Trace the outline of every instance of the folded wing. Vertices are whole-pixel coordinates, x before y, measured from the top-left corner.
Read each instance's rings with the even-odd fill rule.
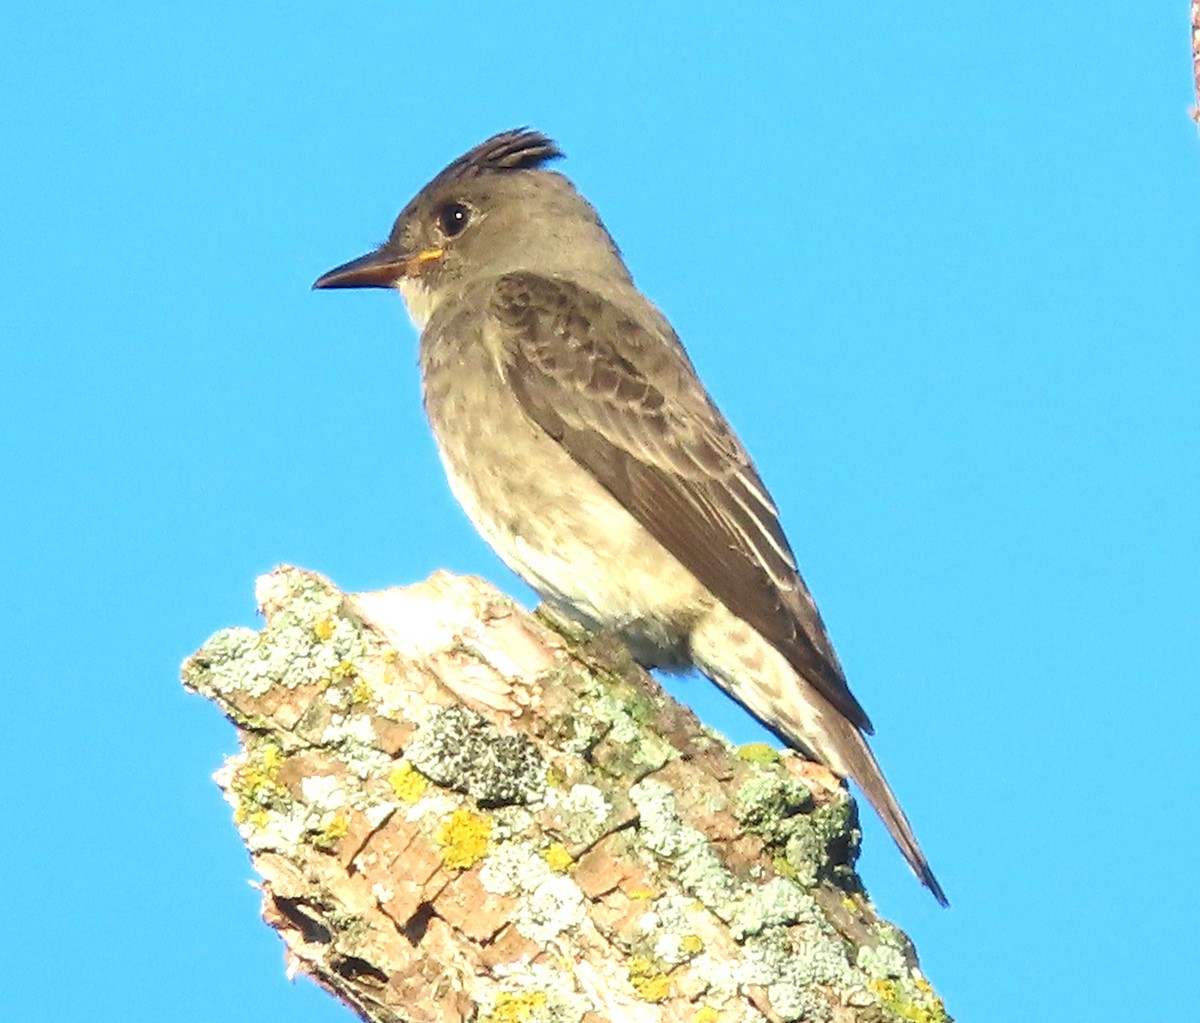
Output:
[[[795,669],[859,729],[870,734],[871,722],[849,689],[818,612],[797,568],[773,503],[740,441],[698,382],[680,343],[663,319],[642,322],[596,294],[570,281],[523,272],[500,277],[490,297],[488,343],[497,346],[498,360],[526,414],[596,479],[731,611],[771,642]]]

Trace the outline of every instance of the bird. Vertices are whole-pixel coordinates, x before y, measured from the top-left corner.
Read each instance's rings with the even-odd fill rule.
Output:
[[[943,906],[948,901],[866,739],[874,727],[850,686],[781,525],[779,512],[744,446],[707,392],[669,320],[637,288],[616,243],[593,208],[565,175],[547,166],[565,155],[551,138],[528,127],[496,134],[451,162],[403,207],[385,243],[317,278],[314,289],[383,288],[398,290],[417,329],[424,407],[453,494],[483,538],[547,604],[592,630],[618,634],[641,665],[669,670],[699,669],[790,746],[858,784],[917,876]]]

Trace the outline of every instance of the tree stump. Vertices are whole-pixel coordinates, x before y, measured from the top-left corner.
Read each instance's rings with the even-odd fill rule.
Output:
[[[940,1022],[948,1019],[903,933],[878,918],[853,869],[859,838],[855,805],[842,784],[822,767],[758,743],[737,749],[672,700],[614,641],[590,636],[568,623],[528,613],[480,580],[440,573],[415,586],[348,596],[314,573],[284,566],[257,582],[265,628],[220,631],[183,665],[184,685],[214,701],[237,728],[241,749],[216,774],[262,882],[264,918],[285,940],[289,971],[307,973],[366,1020],[498,1023],[742,1023],[783,1020]]]

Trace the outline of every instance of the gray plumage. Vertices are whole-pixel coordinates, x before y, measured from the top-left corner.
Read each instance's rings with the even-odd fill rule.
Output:
[[[779,522],[776,508],[743,446],[705,391],[671,325],[638,290],[598,215],[566,178],[543,167],[562,154],[548,137],[523,129],[497,135],[451,163],[402,210],[385,245],[320,277],[315,287],[396,287],[421,332],[420,357],[427,412],[452,489],[483,537],[543,598],[590,627],[618,631],[643,664],[671,668],[694,665],[721,685],[778,735],[862,787],[918,876],[943,904],[944,896],[864,738],[873,727],[848,684]]]

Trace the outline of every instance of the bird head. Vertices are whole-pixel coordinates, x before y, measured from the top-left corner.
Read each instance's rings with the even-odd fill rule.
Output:
[[[618,250],[593,208],[563,175],[544,168],[547,163],[563,156],[556,144],[543,134],[524,128],[497,134],[456,159],[427,184],[398,215],[388,240],[371,252],[328,271],[314,282],[313,288],[394,288],[400,291],[418,328],[422,328],[445,297],[475,282],[519,270],[578,275],[592,272],[629,279]]]

